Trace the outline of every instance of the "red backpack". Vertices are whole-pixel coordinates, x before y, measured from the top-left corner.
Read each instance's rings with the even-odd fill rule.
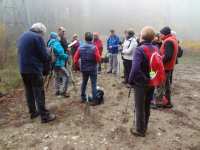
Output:
[[[165,75],[165,71],[162,59],[162,57],[159,53],[157,48],[154,48],[150,49],[149,47],[145,46],[144,47],[144,52],[146,56],[149,63],[149,70],[150,70],[149,74],[150,78],[149,85],[152,86],[156,87],[164,84],[166,78]]]

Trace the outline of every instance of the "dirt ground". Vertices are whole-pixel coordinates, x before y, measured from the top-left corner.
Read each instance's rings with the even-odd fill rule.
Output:
[[[128,89],[121,84],[121,79],[104,73],[99,76],[99,85],[103,87],[105,91],[105,103],[99,106],[90,108],[91,110],[90,116],[84,116],[85,105],[80,103],[79,92],[78,93],[71,91],[71,98],[65,99],[55,97],[52,89],[51,88],[47,94],[47,107],[57,115],[57,120],[49,124],[41,124],[39,118],[35,120],[31,121],[27,112],[26,103],[23,95],[23,89],[18,89],[6,97],[0,98],[0,149],[3,150],[200,150],[200,74],[200,54],[189,55],[187,53],[181,61],[181,64],[177,65],[174,77],[173,90],[173,97],[174,109],[157,110],[152,110],[151,113],[149,128],[146,138],[137,138],[131,135],[129,130],[133,125],[133,95],[132,93],[128,107],[128,114],[124,113],[128,98]],[[76,74],[76,80],[80,82],[80,77]],[[80,83],[76,86],[79,90]],[[126,118],[129,120],[124,120]]]

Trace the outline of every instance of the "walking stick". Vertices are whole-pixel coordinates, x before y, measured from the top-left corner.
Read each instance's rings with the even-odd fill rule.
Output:
[[[125,110],[123,112],[124,116],[125,115],[122,121],[123,123],[127,123],[128,121],[128,108],[130,100],[130,97],[132,89],[131,87],[129,90],[127,104],[126,102]]]

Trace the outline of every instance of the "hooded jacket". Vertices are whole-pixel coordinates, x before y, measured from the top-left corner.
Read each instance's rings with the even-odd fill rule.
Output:
[[[133,55],[138,44],[137,45],[137,41],[135,37],[133,37],[129,38],[129,39],[124,41],[122,55],[123,53],[123,58],[127,60],[132,60],[133,59]]]
[[[52,32],[51,35],[50,39],[48,43],[48,47],[49,47],[53,49],[54,56],[55,54],[56,59],[54,63],[54,67],[64,67],[65,65],[66,60],[67,62],[68,56],[65,52],[65,51],[60,42],[58,38],[57,33]]]

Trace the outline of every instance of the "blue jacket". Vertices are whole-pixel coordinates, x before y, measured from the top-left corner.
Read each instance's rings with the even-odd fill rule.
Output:
[[[48,43],[48,47],[52,48],[53,50],[54,56],[55,54],[56,59],[54,63],[54,66],[60,68],[60,67],[64,67],[65,65],[66,60],[67,62],[68,56],[65,52],[63,47],[62,46],[60,41],[59,41],[56,33],[52,32],[51,34],[51,38]]]
[[[47,50],[45,46],[45,43],[42,37],[38,34],[31,31],[30,31],[23,33],[20,37],[17,44],[18,52],[18,57],[19,63],[20,73],[35,74],[42,74],[43,72],[43,67],[46,62],[50,61],[50,56],[48,55]]]
[[[129,76],[129,83],[133,85],[140,86],[144,86],[148,85],[149,79],[150,81],[149,72],[149,64],[143,49],[143,45],[144,45],[150,48],[150,50],[153,46],[154,47],[151,43],[147,42],[142,42],[139,47],[136,48],[135,53],[133,57],[132,66],[131,72]]]
[[[107,48],[109,53],[114,54],[118,54],[119,50],[119,48],[120,40],[118,36],[114,35],[112,36],[110,36],[107,41]],[[112,46],[112,48],[109,47]]]
[[[96,54],[95,56],[96,50],[96,46],[91,43],[84,43],[83,45],[79,47],[80,53],[81,63],[81,67],[80,67],[82,72],[95,72],[97,71],[97,67]]]

